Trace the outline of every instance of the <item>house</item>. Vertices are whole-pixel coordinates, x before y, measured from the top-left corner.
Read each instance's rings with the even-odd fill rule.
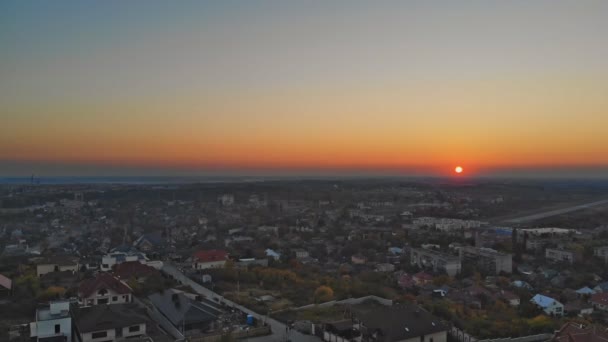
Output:
[[[139,282],[144,282],[148,277],[153,276],[160,276],[160,272],[155,268],[141,263],[136,261],[131,261],[122,263],[116,265],[113,274],[120,279],[127,281],[127,280],[134,279]]]
[[[354,265],[362,265],[366,263],[367,262],[367,258],[365,256],[358,254],[356,254],[351,256],[351,263]]]
[[[514,293],[510,291],[501,291],[499,295],[498,294],[498,298],[502,299],[508,304],[512,306],[516,307],[520,305],[520,297],[518,296]]]
[[[161,292],[153,294],[148,297],[151,302],[163,316],[167,318],[173,326],[186,335],[199,334],[214,328],[217,320],[222,311],[216,304],[197,295],[193,295],[174,289],[169,289]]]
[[[48,304],[37,308],[36,313],[35,322],[30,323],[30,335],[31,339],[40,342],[48,342],[61,341],[72,342],[72,319],[70,315],[70,303],[67,299],[60,301],[53,301]]]
[[[148,253],[153,251],[157,251],[161,249],[165,246],[165,240],[160,232],[150,233],[141,235],[138,239],[134,241],[133,246],[139,250],[143,252]]]
[[[78,303],[82,306],[90,306],[104,304],[121,304],[131,302],[132,289],[127,284],[115,277],[107,273],[100,273],[94,278],[85,280],[80,285],[78,289]]]
[[[12,292],[12,280],[4,275],[0,274],[0,298],[3,298],[11,296]]]
[[[54,256],[46,258],[42,261],[37,264],[37,273],[38,277],[51,272],[67,271],[78,272],[79,270],[79,259],[74,257],[66,256]]]
[[[528,290],[533,290],[533,287],[528,283],[524,281],[518,280],[516,280],[511,283],[511,284],[513,287],[520,288]]]
[[[376,265],[376,271],[379,272],[392,272],[395,270],[395,266],[393,264],[387,263],[381,263]]]
[[[108,341],[121,341],[146,335],[146,328],[149,320],[145,313],[145,309],[141,308],[135,304],[127,304],[111,305],[104,304],[100,305],[74,309],[74,331],[79,342]]]
[[[422,286],[431,283],[433,279],[433,276],[427,273],[422,271],[417,273],[412,276],[413,282],[414,280],[415,285],[420,286]]]
[[[275,251],[271,249],[266,249],[265,254],[266,252],[266,256],[274,259],[275,260],[279,260],[280,258],[280,254]]]
[[[337,321],[327,322],[323,324],[324,328],[323,335],[323,341],[358,341],[361,335],[361,334],[358,330],[354,328],[355,325],[352,319],[345,319]]]
[[[406,274],[402,274],[398,279],[397,282],[400,287],[404,289],[408,289],[413,288],[416,284],[414,280],[411,275]]]
[[[193,257],[193,268],[198,270],[202,269],[215,268],[220,268],[224,266],[228,258],[228,253],[223,250],[203,250],[195,253]]]
[[[606,263],[608,263],[608,246],[601,246],[603,247],[598,247],[594,248],[594,256],[599,258],[603,260]]]
[[[296,259],[304,259],[309,257],[309,252],[303,249],[297,249],[293,252],[295,252],[295,255]]]
[[[599,284],[593,289],[596,291],[596,293],[601,292],[608,292],[608,282],[604,282]]]
[[[142,253],[133,248],[130,247],[125,249],[121,248],[116,248],[110,253],[102,257],[102,262],[100,268],[100,270],[104,272],[108,272],[112,270],[115,265],[125,262],[133,261],[137,261],[141,263],[147,263],[147,257]]]
[[[392,341],[415,342],[446,342],[448,327],[441,322],[441,320],[419,307],[414,305],[394,305],[366,311],[356,312],[354,314],[358,322],[354,327],[360,331],[364,341]]]
[[[564,305],[564,310],[566,315],[571,316],[576,316],[589,315],[593,313],[593,304],[578,299],[577,300],[569,301]]]
[[[578,296],[588,296],[592,295],[596,293],[596,291],[586,286],[584,287],[579,289],[575,291]]]
[[[545,296],[540,294],[537,294],[529,301],[534,304],[543,310],[546,314],[554,316],[562,316],[564,312],[564,305],[558,301],[550,297]]]
[[[556,330],[554,337],[549,341],[554,342],[603,342],[608,341],[608,331],[604,328],[596,326],[590,326],[592,325],[585,326],[579,323],[570,322],[565,324],[557,331]]]
[[[601,293],[597,293],[591,296],[590,299],[590,303],[593,304],[594,308],[604,311],[608,311],[608,292],[605,292]]]

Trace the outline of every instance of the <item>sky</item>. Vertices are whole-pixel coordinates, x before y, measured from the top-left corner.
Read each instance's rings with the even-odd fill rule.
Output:
[[[608,2],[604,1],[232,1],[51,1],[7,0],[0,3],[0,176],[47,175],[202,174],[206,172],[267,173],[339,173],[359,172],[428,175],[449,175],[458,164],[470,175],[507,174],[512,171],[543,175],[554,173],[608,175]]]

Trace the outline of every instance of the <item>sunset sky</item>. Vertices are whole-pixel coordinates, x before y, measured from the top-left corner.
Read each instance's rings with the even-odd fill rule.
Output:
[[[234,172],[349,172],[360,171],[434,175],[450,174],[458,164],[471,174],[492,174],[514,169],[549,173],[553,170],[591,170],[599,175],[608,169],[608,1],[157,1],[8,1],[0,1],[0,176],[14,175],[169,174],[230,170]]]

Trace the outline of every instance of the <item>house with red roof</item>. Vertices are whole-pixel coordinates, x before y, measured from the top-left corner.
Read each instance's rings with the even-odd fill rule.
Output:
[[[143,264],[137,261],[129,261],[116,265],[113,274],[118,278],[122,280],[127,281],[131,279],[134,279],[139,282],[144,282],[148,277],[153,276],[160,275],[159,271],[153,267]]]
[[[412,277],[414,281],[417,286],[423,286],[432,282],[433,278],[433,276],[423,271],[422,271],[413,275],[413,277]]]
[[[228,253],[223,250],[217,250],[203,250],[196,252],[193,256],[192,260],[192,264],[193,268],[198,270],[212,268],[219,268],[223,267],[228,259]]]
[[[100,273],[94,278],[84,280],[80,285],[78,291],[78,301],[81,306],[89,306],[103,304],[119,304],[131,302],[132,290],[125,282],[108,273]]]
[[[594,308],[605,311],[608,311],[608,292],[605,292],[601,293],[597,293],[591,296],[590,299],[591,304],[593,304]]]
[[[0,274],[0,298],[7,297],[11,295],[12,291],[12,280],[4,275]]]
[[[592,325],[585,326],[581,324],[573,322],[570,322],[565,324],[558,330],[550,341],[551,342],[608,342],[608,330],[600,326]]]

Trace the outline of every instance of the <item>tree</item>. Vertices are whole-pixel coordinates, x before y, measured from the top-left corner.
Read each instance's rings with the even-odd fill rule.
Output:
[[[316,303],[320,303],[330,301],[333,299],[334,293],[333,289],[328,286],[322,285],[315,290],[314,295],[314,302]]]

